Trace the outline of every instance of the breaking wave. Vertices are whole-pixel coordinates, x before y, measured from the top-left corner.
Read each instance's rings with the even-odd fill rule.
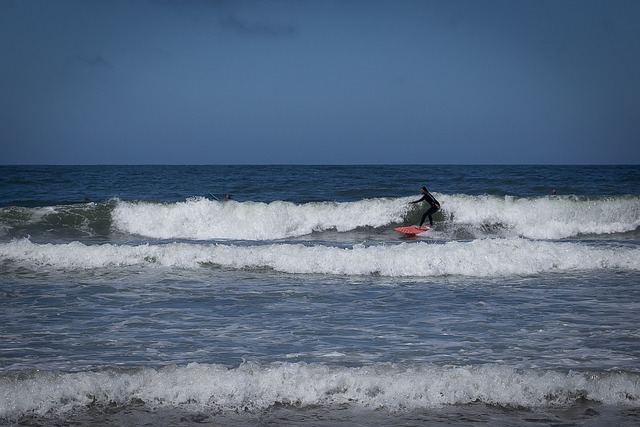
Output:
[[[136,236],[151,239],[224,240],[248,240],[261,241],[293,238],[329,231],[342,233],[362,229],[384,232],[399,224],[418,223],[425,208],[419,205],[409,205],[410,198],[377,198],[348,202],[317,202],[299,203],[276,201],[269,203],[258,202],[214,201],[202,197],[175,202],[123,201],[116,199],[104,204],[92,203],[33,208],[21,207],[0,207],[0,239],[6,239],[42,236],[46,239],[57,238],[69,240],[97,237],[108,239],[114,234]],[[573,196],[550,196],[529,198],[436,194],[443,208],[435,216],[437,229],[443,239],[470,239],[490,237],[522,237],[532,239],[556,240],[583,235],[604,235],[629,233],[636,239],[640,228],[640,196],[595,197]]]
[[[51,267],[64,270],[106,268],[118,268],[124,266],[167,267],[188,269],[222,267],[238,269],[271,269],[279,272],[305,274],[364,275],[377,275],[393,277],[422,277],[458,275],[474,277],[488,277],[603,269],[640,270],[640,247],[624,245],[590,245],[574,242],[550,242],[513,238],[509,239],[483,239],[466,242],[453,241],[442,244],[420,242],[410,243],[367,245],[359,244],[347,247],[282,243],[253,245],[244,245],[213,243],[178,243],[127,245],[106,244],[88,245],[78,242],[63,244],[37,244],[25,239],[0,245],[0,258],[7,269],[8,264],[31,269]]]
[[[621,372],[563,372],[544,370],[522,370],[500,365],[485,365],[450,367],[427,365],[400,366],[385,364],[351,368],[318,364],[288,363],[265,365],[246,362],[235,368],[228,368],[221,365],[192,363],[185,366],[168,366],[160,368],[118,369],[69,373],[44,371],[8,372],[0,374],[0,419],[16,418],[30,414],[42,415],[61,414],[89,407],[122,407],[139,401],[150,409],[178,407],[199,411],[261,411],[277,405],[336,407],[342,405],[399,411],[479,402],[507,407],[533,408],[572,404],[582,399],[608,404],[638,406],[640,401],[640,378],[637,373]]]

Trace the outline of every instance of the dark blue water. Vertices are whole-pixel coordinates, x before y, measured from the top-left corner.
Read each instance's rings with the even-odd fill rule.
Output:
[[[405,425],[451,423],[457,425],[609,425],[638,423],[640,392],[640,166],[371,166],[2,166],[0,174],[0,423],[65,424],[226,424]],[[442,205],[431,230],[411,239],[394,231],[394,227],[417,223],[427,206],[406,203],[419,198],[418,187],[426,184]]]
[[[550,194],[554,188],[559,195],[640,195],[640,172],[638,166],[557,166],[399,165],[307,166],[296,165],[268,166],[146,166],[0,166],[0,206],[34,206],[81,202],[86,199],[103,202],[113,197],[129,200],[178,201],[192,196],[212,194],[220,199],[230,192],[238,199],[266,202],[281,200],[297,202],[320,201],[351,201],[374,197],[398,197],[403,195],[418,194],[417,189],[422,185],[447,194],[537,196]]]

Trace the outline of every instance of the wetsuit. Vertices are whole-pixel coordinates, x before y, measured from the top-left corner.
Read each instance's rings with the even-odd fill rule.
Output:
[[[430,226],[433,226],[432,214],[436,213],[440,208],[439,202],[435,199],[432,194],[428,192],[421,197],[423,198],[411,203],[418,203],[422,201],[429,203],[430,207],[423,215],[419,225],[421,228],[425,220],[428,216],[430,222]]]

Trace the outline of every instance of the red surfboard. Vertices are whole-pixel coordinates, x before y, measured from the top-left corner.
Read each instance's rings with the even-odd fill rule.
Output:
[[[395,228],[395,231],[397,231],[404,234],[412,235],[416,235],[424,232],[429,230],[429,227],[425,226],[420,227],[414,226],[410,226],[406,227],[401,227]]]

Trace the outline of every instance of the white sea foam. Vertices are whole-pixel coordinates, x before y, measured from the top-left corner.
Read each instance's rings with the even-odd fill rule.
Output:
[[[238,239],[261,240],[277,239],[305,235],[317,231],[332,229],[339,231],[347,231],[364,226],[377,227],[401,220],[408,210],[408,206],[400,201],[392,199],[370,199],[354,202],[318,202],[299,204],[282,201],[276,201],[271,203],[226,201],[220,202],[197,198],[183,202],[162,204],[143,202],[118,202],[112,214],[113,224],[118,230],[147,237],[167,239],[172,238],[201,239]]]
[[[174,238],[207,240],[214,239],[270,240],[302,236],[316,231],[335,230],[343,232],[366,226],[376,228],[409,221],[417,222],[425,206],[408,205],[409,198],[391,198],[369,199],[353,202],[315,202],[299,204],[282,201],[267,203],[249,202],[239,203],[234,201],[220,202],[197,198],[183,202],[171,203],[129,202],[118,201],[112,213],[112,226],[122,232],[153,238],[168,239]],[[640,227],[640,198],[634,196],[589,198],[575,196],[526,198],[436,194],[443,207],[436,219],[455,227],[466,227],[473,237],[487,237],[487,229],[495,236],[497,228],[501,237],[522,237],[538,239],[558,239],[585,234],[606,234],[633,231]]]
[[[499,196],[440,195],[443,210],[446,220],[454,224],[464,224],[479,231],[483,226],[499,225],[504,228],[506,234],[536,239],[559,239],[584,234],[607,234],[631,231],[640,227],[640,197],[607,197],[589,198],[572,196],[554,197],[520,198],[509,196],[497,197]]]
[[[300,363],[287,363],[268,365],[245,363],[233,369],[218,365],[192,363],[186,366],[170,366],[158,369],[110,370],[90,372],[64,373],[35,371],[31,373],[5,373],[0,376],[0,417],[10,418],[28,414],[61,414],[91,406],[125,405],[138,400],[149,408],[172,407],[190,408],[194,410],[259,411],[281,403],[305,407],[315,405],[330,407],[340,405],[358,406],[364,408],[397,411],[479,402],[505,406],[530,408],[572,404],[582,398],[606,404],[638,406],[640,401],[640,379],[636,373],[617,372],[595,373],[519,370],[500,365],[445,367],[426,365],[403,367],[386,364],[352,368]]]
[[[25,239],[0,245],[0,260],[13,262],[29,268],[52,267],[59,269],[115,268],[123,266],[175,267],[189,269],[217,266],[240,269],[269,268],[280,272],[306,274],[363,275],[375,274],[390,277],[459,275],[475,277],[485,277],[535,274],[545,272],[562,272],[583,270],[614,269],[638,271],[640,267],[640,248],[632,246],[590,245],[573,242],[534,241],[518,238],[506,239],[484,239],[467,242],[450,242],[443,244],[423,243],[380,244],[368,246],[359,244],[349,247],[340,247],[320,245],[286,244],[250,245],[182,243],[131,245],[104,244],[100,245],[88,245],[78,242],[63,244],[37,244]]]
[[[0,228],[5,236],[39,235],[44,232],[50,235],[66,237],[77,235],[105,235],[109,229],[122,233],[156,239],[233,240],[269,240],[293,238],[324,231],[350,232],[361,227],[369,227],[380,231],[389,230],[396,225],[418,222],[426,206],[407,204],[412,198],[374,198],[351,202],[320,202],[298,203],[276,201],[269,203],[225,201],[213,201],[201,198],[195,198],[184,201],[161,203],[113,200],[106,204],[90,204],[37,208],[12,208],[0,209]],[[499,237],[521,237],[552,240],[583,235],[602,235],[640,231],[640,197],[632,196],[598,197],[552,196],[529,198],[436,194],[443,208],[435,217],[438,234],[443,239]]]

